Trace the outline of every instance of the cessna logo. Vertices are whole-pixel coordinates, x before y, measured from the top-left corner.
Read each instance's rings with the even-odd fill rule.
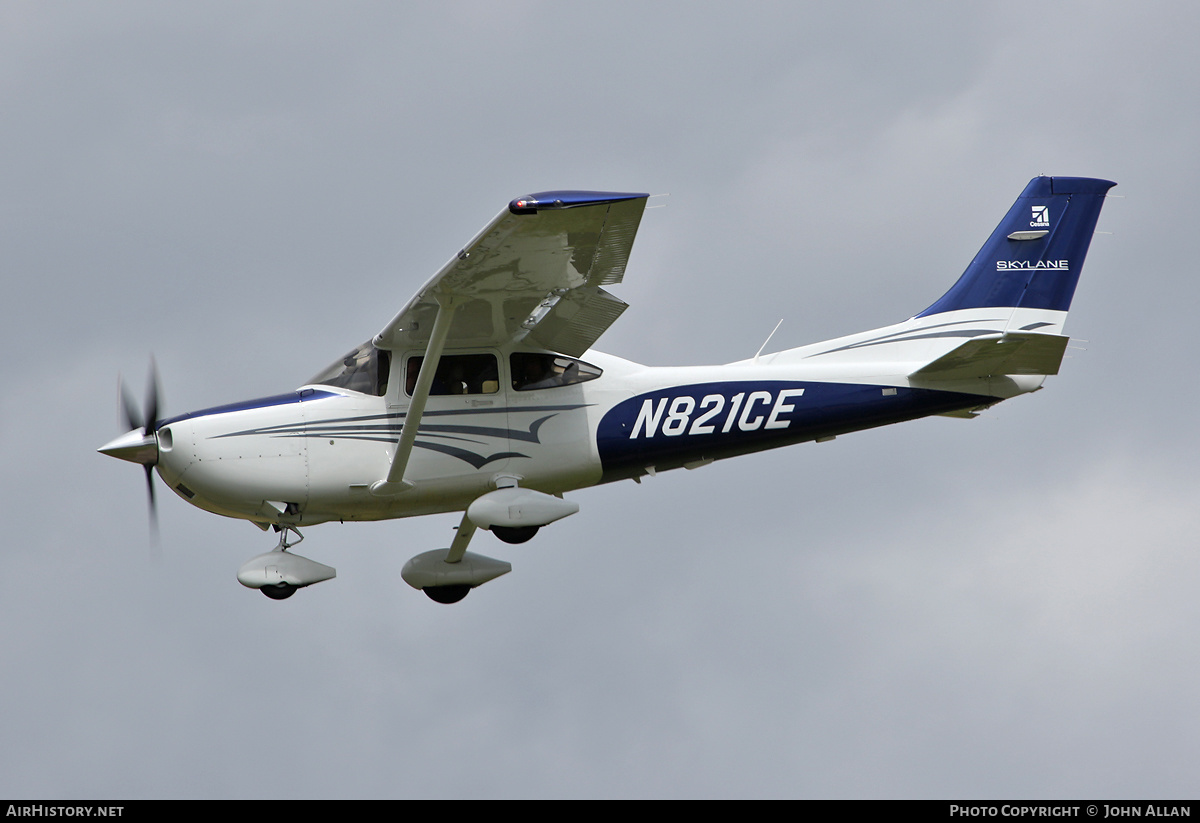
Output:
[[[996,261],[996,271],[1034,271],[1038,270],[1053,271],[1069,271],[1069,260],[1061,260],[1029,261]]]
[[[629,439],[656,437],[657,432],[669,437],[683,435],[707,435],[715,432],[728,433],[735,429],[748,433],[760,429],[786,429],[792,421],[779,418],[795,410],[795,406],[787,400],[803,396],[804,388],[779,390],[777,397],[772,391],[761,390],[739,393],[728,399],[722,394],[708,394],[698,401],[689,395],[644,400]]]
[[[1049,227],[1050,223],[1048,210],[1048,206],[1032,206],[1030,226],[1036,228]]]

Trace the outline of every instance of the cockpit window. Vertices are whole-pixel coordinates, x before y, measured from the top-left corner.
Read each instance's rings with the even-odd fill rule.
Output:
[[[430,392],[430,396],[449,395],[493,394],[499,391],[499,377],[496,357],[492,354],[444,355],[439,359]],[[418,380],[423,357],[415,356],[408,359],[406,373],[406,393],[411,396]]]
[[[390,362],[390,352],[378,349],[369,341],[354,349],[310,380],[309,384],[321,384],[382,397],[386,392]]]
[[[602,370],[585,362],[558,355],[538,353],[512,353],[510,357],[513,388],[518,391],[527,391],[576,384],[598,378],[602,374]]]

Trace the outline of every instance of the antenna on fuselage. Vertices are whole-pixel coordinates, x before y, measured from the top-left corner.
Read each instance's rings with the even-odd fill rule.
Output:
[[[753,359],[757,363],[759,356],[770,340],[781,325],[783,321],[782,317],[756,353]]]

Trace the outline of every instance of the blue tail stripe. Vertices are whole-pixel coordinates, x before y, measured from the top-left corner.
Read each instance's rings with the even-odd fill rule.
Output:
[[[922,317],[960,309],[992,307],[1018,307],[1068,311],[1106,193],[1116,183],[1093,178],[1037,177],[1030,182],[955,285],[935,303],[916,316]],[[1027,233],[1045,231],[1045,235],[1032,239],[1009,239],[1016,232]]]

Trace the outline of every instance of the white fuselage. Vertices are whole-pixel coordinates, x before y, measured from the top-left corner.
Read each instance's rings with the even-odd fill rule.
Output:
[[[908,374],[978,334],[1001,332],[1012,323],[1012,311],[974,309],[906,321],[894,326],[722,366],[652,368],[590,350],[583,358],[604,373],[583,383],[514,391],[507,351],[491,350],[500,368],[498,385],[492,393],[430,396],[406,475],[414,487],[400,494],[381,498],[370,493],[371,484],[387,475],[408,406],[403,375],[405,357],[394,357],[387,392],[379,396],[314,384],[290,394],[202,411],[163,422],[158,429],[160,475],[182,498],[209,511],[266,524],[304,525],[329,521],[375,520],[461,510],[508,478],[525,487],[557,495],[596,484],[904,420],[979,406],[1041,386],[1041,379],[963,380],[930,389],[917,385]],[[1063,317],[1042,310],[1040,321],[1058,332]]]

